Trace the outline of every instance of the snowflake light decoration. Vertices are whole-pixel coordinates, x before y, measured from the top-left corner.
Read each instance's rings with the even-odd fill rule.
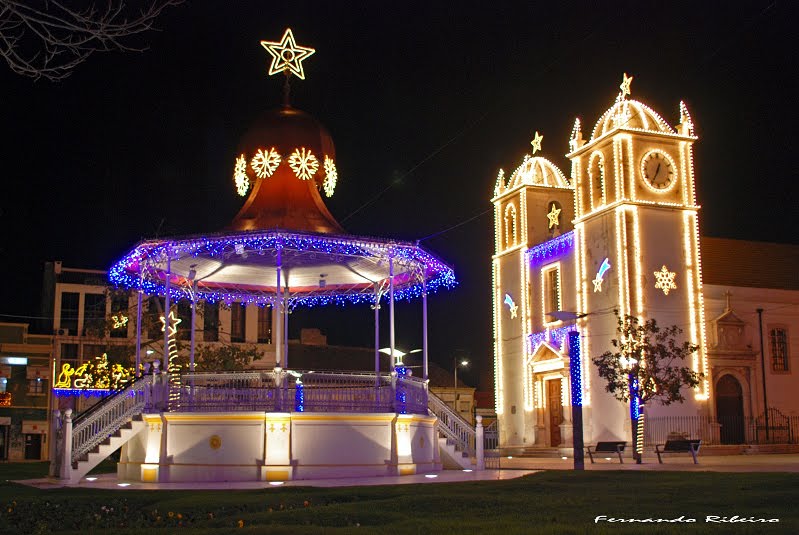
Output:
[[[325,172],[325,178],[323,184],[324,191],[327,197],[332,197],[337,183],[337,170],[334,162],[329,156],[325,156],[323,167]]]
[[[304,147],[303,147],[294,151],[289,158],[289,164],[297,177],[302,180],[310,180],[319,168],[319,162],[312,152]]]
[[[243,153],[236,160],[234,168],[234,181],[237,192],[240,196],[245,196],[250,186],[250,181],[246,174],[246,159]]]
[[[250,163],[252,169],[258,178],[264,178],[271,177],[280,163],[281,161],[281,156],[276,151],[274,147],[267,150],[259,149],[252,159]]]
[[[669,294],[670,290],[677,289],[677,287],[674,281],[676,274],[675,272],[670,272],[664,264],[660,271],[659,271],[653,273],[657,280],[655,286],[656,289],[662,289],[665,295]]]

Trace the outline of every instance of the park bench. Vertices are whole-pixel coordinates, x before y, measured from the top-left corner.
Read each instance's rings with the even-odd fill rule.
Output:
[[[692,456],[694,464],[698,464],[697,455],[700,449],[701,439],[677,439],[675,440],[668,440],[663,444],[656,445],[655,450],[660,464],[663,463],[661,455],[665,453],[690,453]]]
[[[622,453],[623,453],[626,446],[626,441],[600,441],[594,446],[587,446],[586,451],[590,458],[592,464],[594,464],[594,454],[605,453],[617,453],[620,463],[623,463]]]

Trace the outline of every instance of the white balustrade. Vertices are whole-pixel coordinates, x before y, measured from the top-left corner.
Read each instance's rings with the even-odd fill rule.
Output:
[[[466,452],[470,456],[475,456],[475,430],[467,421],[433,393],[429,393],[429,409],[438,419],[438,426],[439,432],[454,443],[457,450]]]

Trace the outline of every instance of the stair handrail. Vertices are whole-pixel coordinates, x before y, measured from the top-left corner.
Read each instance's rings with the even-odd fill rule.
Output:
[[[428,392],[428,408],[438,419],[438,429],[441,434],[453,441],[456,451],[461,451],[465,452],[470,456],[475,456],[475,430],[470,423],[432,392]]]
[[[136,415],[141,413],[148,404],[155,376],[148,375],[139,379],[105,399],[90,410],[80,415],[72,424],[72,447],[70,463],[74,463],[118,430]]]

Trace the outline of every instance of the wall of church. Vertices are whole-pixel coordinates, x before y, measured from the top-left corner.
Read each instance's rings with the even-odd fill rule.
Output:
[[[723,375],[730,374],[741,384],[746,408],[745,417],[763,414],[763,362],[765,363],[766,395],[769,407],[775,408],[787,415],[799,415],[799,398],[796,394],[799,357],[799,291],[714,285],[706,285],[704,289],[706,316],[710,320],[708,328],[709,336],[711,382],[714,387]],[[729,296],[730,311],[744,323],[740,338],[722,340],[713,320],[723,314],[727,306],[727,292]],[[787,361],[783,369],[780,351],[770,336],[774,329],[784,330],[787,335]],[[763,308],[762,319],[764,360],[761,360],[758,308]]]

